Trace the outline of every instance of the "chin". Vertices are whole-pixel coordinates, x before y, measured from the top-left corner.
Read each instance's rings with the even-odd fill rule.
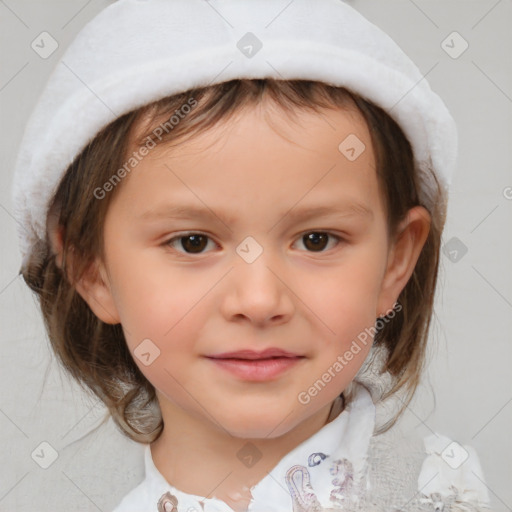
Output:
[[[229,419],[221,423],[225,430],[235,437],[243,439],[271,439],[279,437],[287,433],[296,425],[289,424],[290,417],[286,418],[286,415],[272,416],[265,415],[257,412],[254,414],[248,414],[243,417],[239,416]],[[283,422],[285,418],[289,421]]]

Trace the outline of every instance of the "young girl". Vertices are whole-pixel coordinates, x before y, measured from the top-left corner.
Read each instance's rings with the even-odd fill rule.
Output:
[[[25,281],[38,295],[52,345],[65,369],[104,402],[122,433],[145,445],[145,480],[120,501],[114,512],[268,511],[487,511],[488,499],[476,452],[436,433],[422,440],[401,435],[395,421],[413,397],[423,366],[436,285],[441,235],[446,215],[448,186],[455,163],[457,139],[453,119],[412,62],[391,39],[347,5],[337,0],[254,1],[122,0],[111,5],[84,28],[59,62],[29,123],[20,152],[14,190]],[[396,396],[400,409],[384,413],[379,406]]]

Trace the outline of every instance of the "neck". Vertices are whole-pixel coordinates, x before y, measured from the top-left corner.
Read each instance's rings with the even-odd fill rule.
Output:
[[[225,502],[234,510],[238,512],[246,510],[251,498],[249,489],[255,485],[273,469],[284,456],[335,418],[343,409],[343,399],[338,399],[327,405],[285,434],[276,438],[247,439],[233,436],[214,423],[210,423],[190,415],[174,404],[159,398],[164,424],[164,428],[158,439],[151,444],[151,453],[155,466],[171,485],[183,492],[207,498],[215,497]],[[262,456],[255,464],[252,457]]]

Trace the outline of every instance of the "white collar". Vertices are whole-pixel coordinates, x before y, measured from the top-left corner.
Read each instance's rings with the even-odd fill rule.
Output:
[[[343,495],[354,495],[354,487],[363,484],[362,476],[364,472],[369,444],[375,425],[375,406],[367,389],[360,384],[354,382],[354,394],[352,399],[338,416],[283,457],[267,476],[250,489],[253,497],[247,512],[280,512],[287,510],[315,509],[315,504],[325,507],[331,507],[343,502]],[[144,449],[145,473],[145,480],[136,488],[132,499],[142,498],[144,502],[139,505],[147,508],[153,502],[152,512],[167,512],[164,507],[157,508],[157,502],[168,492],[177,499],[177,508],[168,508],[173,512],[232,512],[231,508],[224,502],[216,498],[206,498],[182,492],[168,483],[153,463],[149,443]],[[133,501],[129,501],[131,493],[123,501],[122,505],[134,505]]]

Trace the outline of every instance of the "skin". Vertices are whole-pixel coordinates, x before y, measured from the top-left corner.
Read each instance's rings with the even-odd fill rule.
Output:
[[[172,485],[185,492],[222,499],[236,510],[245,510],[251,495],[246,489],[260,481],[287,453],[325,425],[334,400],[352,380],[370,351],[371,339],[308,404],[299,403],[298,394],[308,390],[364,330],[374,326],[376,318],[392,308],[411,275],[428,233],[431,218],[423,207],[413,207],[395,239],[387,239],[385,210],[377,183],[374,154],[368,129],[358,111],[326,109],[321,115],[301,110],[294,122],[282,111],[263,104],[245,108],[241,115],[171,149],[161,145],[149,153],[120,186],[109,207],[105,224],[105,260],[98,260],[76,288],[103,322],[121,323],[131,352],[146,338],[160,349],[160,355],[147,367],[135,356],[134,361],[156,389],[164,421],[164,431],[150,447],[156,467]],[[298,364],[271,381],[254,383],[232,376],[203,356],[247,348],[262,350],[269,347],[281,348],[305,356]],[[332,214],[295,220],[290,214],[311,205],[348,205],[355,200],[371,209],[371,215]],[[177,203],[207,208],[209,216],[197,218],[142,217]],[[339,144],[353,133],[367,146],[364,152],[352,163],[338,149]],[[254,238],[264,251],[252,264],[243,260],[235,250],[248,235]],[[209,236],[200,254],[188,254],[180,241],[184,231]],[[260,450],[263,458],[249,469],[235,455],[249,440]],[[310,232],[331,233],[342,238],[331,237],[316,251],[302,237]]]

